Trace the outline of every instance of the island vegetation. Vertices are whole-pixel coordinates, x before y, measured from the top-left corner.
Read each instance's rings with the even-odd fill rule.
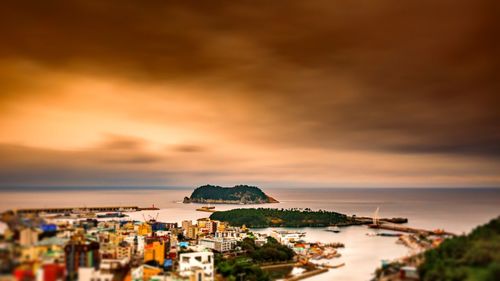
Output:
[[[310,209],[283,209],[261,208],[251,208],[245,209],[241,208],[231,210],[214,212],[210,217],[211,219],[216,220],[225,221],[232,225],[237,226],[245,225],[248,227],[321,227],[333,225],[345,225],[351,223],[351,218],[343,214],[335,212],[321,210],[317,211],[313,211]]]
[[[278,201],[264,193],[260,188],[254,186],[242,185],[237,185],[233,187],[224,187],[212,185],[205,185],[197,188],[193,191],[190,197],[184,197],[184,203],[211,203],[218,204],[216,203],[234,204],[254,204],[273,203],[277,203]]]
[[[453,281],[458,280],[493,281],[500,280],[500,216],[487,224],[479,227],[474,230],[468,235],[464,235],[445,240],[440,246],[425,253],[425,260],[419,268],[419,273],[422,281]]]
[[[255,240],[251,238],[246,238],[238,243],[238,247],[243,254],[236,257],[225,257],[219,253],[215,258],[216,268],[219,273],[228,280],[240,280],[235,278],[244,277],[244,280],[267,281],[272,279],[269,275],[269,273],[261,269],[259,265],[263,263],[276,262],[283,262],[292,261],[295,255],[293,250],[281,244],[272,237],[268,237],[266,243],[262,246],[256,245]]]

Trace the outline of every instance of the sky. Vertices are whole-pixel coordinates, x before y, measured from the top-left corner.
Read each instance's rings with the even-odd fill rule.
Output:
[[[0,7],[0,187],[47,186],[196,186],[207,183],[224,185],[251,184],[267,187],[477,187],[500,185],[500,30],[498,1],[319,1],[6,1]]]

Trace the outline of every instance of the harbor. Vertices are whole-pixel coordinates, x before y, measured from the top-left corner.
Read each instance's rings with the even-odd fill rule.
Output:
[[[345,247],[336,249],[341,256],[326,260],[310,259],[314,264],[330,269],[317,275],[309,277],[305,280],[317,281],[328,280],[346,280],[350,281],[365,280],[373,274],[374,270],[382,265],[382,259],[387,263],[394,261],[401,261],[400,257],[407,257],[412,255],[412,250],[402,242],[398,242],[399,235],[413,234],[409,233],[373,228],[369,228],[367,224],[357,226],[339,227],[339,233],[326,231],[328,227],[275,228],[249,229],[255,233],[264,233],[271,235],[271,230],[290,230],[297,231],[307,234],[303,239],[310,244],[320,241],[325,244],[336,243],[342,243]],[[163,191],[146,192],[142,195],[138,196],[136,192],[121,191],[103,191],[95,195],[95,191],[91,192],[80,192],[64,193],[63,197],[73,198],[68,206],[82,206],[80,199],[95,203],[87,206],[152,206],[143,202],[150,202],[152,193],[155,197],[172,198],[159,204],[160,210],[156,211],[143,211],[125,212],[129,217],[125,218],[103,219],[97,220],[108,220],[135,221],[139,223],[149,222],[152,218],[158,222],[176,222],[180,225],[183,220],[196,220],[210,215],[211,213],[196,211],[197,206],[193,204],[180,204],[175,198],[182,198],[186,191],[181,189],[176,191],[167,190]],[[459,233],[468,229],[455,226],[452,217],[439,212],[435,207],[434,221],[422,216],[424,209],[417,208],[408,201],[395,201],[390,204],[381,206],[384,214],[407,217],[411,220],[405,226],[428,230],[440,227],[446,227],[452,233]],[[312,206],[315,210],[328,206],[333,199],[340,197],[345,197],[345,191],[337,191],[328,193],[315,193],[294,195],[294,200],[279,202],[278,208],[290,208],[294,207],[305,208]],[[377,203],[368,206],[351,203],[342,203],[347,205],[347,210],[362,214],[373,222],[373,211]],[[47,192],[39,192],[36,197],[47,206],[63,207],[59,197]],[[375,192],[367,191],[356,193],[349,191],[349,198],[353,194],[361,201],[373,200],[380,201]],[[453,206],[448,207],[456,214],[460,214],[462,223],[471,228],[479,218],[471,219]],[[231,208],[241,208],[241,206],[229,205],[217,205],[216,210],[227,210]],[[62,217],[62,226],[67,227],[66,222],[74,219]],[[120,202],[129,202],[129,204],[107,204],[113,200]],[[289,193],[282,193],[279,197],[284,197]],[[342,267],[332,268],[343,263]],[[109,198],[102,195],[112,194]],[[19,207],[30,207],[26,204]],[[35,207],[42,208],[41,204]],[[2,205],[8,207],[14,205]],[[134,204],[136,199],[138,204]],[[108,227],[113,224],[108,223]]]

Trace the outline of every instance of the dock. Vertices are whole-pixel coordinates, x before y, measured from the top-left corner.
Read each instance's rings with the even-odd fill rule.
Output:
[[[74,207],[52,208],[33,208],[17,209],[16,212],[18,214],[32,214],[47,213],[51,214],[64,213],[71,213],[77,210],[84,210],[90,212],[117,212],[126,210],[127,211],[139,211],[144,209],[137,206],[103,206],[101,207],[83,207],[85,208],[78,207]]]
[[[297,281],[301,280],[327,272],[328,272],[328,268],[320,268],[322,269],[317,269],[310,271],[305,272],[302,274],[300,274],[300,275],[285,279],[287,281]]]

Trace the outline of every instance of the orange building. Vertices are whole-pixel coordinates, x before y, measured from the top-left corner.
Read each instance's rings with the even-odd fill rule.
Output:
[[[146,236],[152,233],[152,229],[151,225],[147,223],[142,223],[144,224],[139,225],[138,230],[138,235],[142,236]]]
[[[161,266],[164,262],[165,256],[165,243],[161,241],[155,241],[146,245],[145,244],[144,253],[144,262],[154,260],[158,262]]]

